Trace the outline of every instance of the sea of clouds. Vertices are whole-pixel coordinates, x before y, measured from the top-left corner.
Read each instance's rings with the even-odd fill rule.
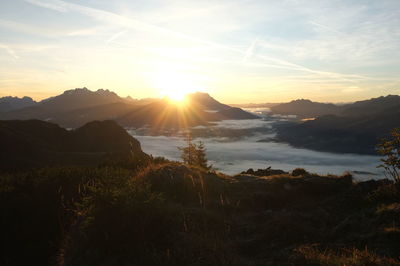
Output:
[[[355,177],[359,179],[365,179],[378,178],[382,177],[382,172],[375,167],[379,164],[379,157],[375,156],[354,154],[338,154],[295,148],[287,144],[273,141],[275,134],[271,125],[283,119],[274,119],[266,114],[259,119],[245,120],[227,120],[216,123],[208,128],[200,127],[196,130],[209,130],[216,131],[221,134],[225,134],[229,129],[233,132],[239,132],[238,137],[233,138],[229,138],[223,135],[214,134],[210,137],[203,135],[194,140],[197,141],[201,140],[205,143],[207,150],[207,157],[209,161],[216,169],[228,174],[236,174],[251,168],[256,169],[270,167],[290,171],[298,167],[304,168],[311,172],[322,174],[335,174],[340,175],[347,171],[352,172]],[[180,160],[180,152],[177,148],[185,145],[184,138],[182,135],[170,136],[153,136],[145,135],[134,130],[128,130],[131,134],[140,141],[145,152],[154,156],[161,156],[171,160]],[[255,133],[249,135],[248,131]]]

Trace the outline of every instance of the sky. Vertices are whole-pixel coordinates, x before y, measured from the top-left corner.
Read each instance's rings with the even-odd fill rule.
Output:
[[[30,96],[38,100],[59,94],[66,90],[85,86],[93,91],[102,88],[117,92],[121,96],[130,96],[134,98],[160,97],[173,91],[178,92],[205,91],[224,103],[246,103],[279,102],[302,98],[326,102],[346,102],[391,94],[400,94],[400,1],[396,0],[224,0],[134,0],[0,0],[0,96]]]

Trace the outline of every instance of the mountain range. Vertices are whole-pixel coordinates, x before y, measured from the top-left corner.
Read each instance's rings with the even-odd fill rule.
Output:
[[[38,103],[35,103],[29,106],[16,107],[0,112],[0,120],[7,120],[20,119],[18,120],[36,119],[53,122],[68,128],[76,128],[94,120],[113,120],[125,127],[137,127],[148,126],[155,129],[170,128],[179,128],[198,125],[204,125],[210,122],[228,119],[252,119],[258,117],[239,108],[226,105],[219,102],[213,98],[208,94],[199,92],[188,95],[187,98],[188,104],[180,106],[172,103],[167,99],[151,99],[135,100],[129,97],[125,98],[120,97],[115,93],[108,90],[102,90],[92,91],[86,88],[77,88],[79,89],[69,90],[60,95],[46,99]],[[1,99],[5,102],[8,102],[6,97]]]
[[[351,116],[358,116],[375,115],[379,113],[385,113],[392,111],[392,109],[396,109],[400,108],[400,95],[388,95],[361,101],[357,101],[353,103],[341,104],[341,105],[329,103],[314,102],[307,99],[302,99],[294,100],[290,102],[277,105],[271,107],[271,111],[276,114],[289,115],[296,115],[301,118],[313,118],[324,115]]]
[[[199,92],[187,95],[186,104],[173,104],[167,99],[143,99],[139,100],[128,97],[124,98],[111,91],[102,89],[93,92],[85,87],[66,91],[59,95],[37,102],[28,97],[21,98],[11,97],[0,98],[0,120],[26,120],[35,119],[55,123],[65,128],[78,128],[92,121],[112,120],[126,128],[132,127],[136,128],[145,127],[154,132],[173,129],[183,129],[194,126],[210,124],[217,121],[232,119],[255,119],[259,117],[236,107],[220,103],[208,94]],[[295,121],[276,123],[277,140],[289,143],[293,146],[323,151],[369,154],[376,154],[375,147],[381,138],[386,136],[393,128],[400,126],[400,95],[389,95],[367,100],[344,104],[321,103],[303,99],[296,100],[286,103],[271,105],[270,109],[273,114],[288,115],[296,115],[299,119]],[[305,121],[301,118],[312,118]]]
[[[387,136],[393,128],[400,127],[400,96],[394,95],[389,95],[362,101],[358,101],[350,104],[340,105],[329,104],[312,102],[308,100],[297,100],[271,108],[272,112],[282,114],[289,114],[296,115],[300,117],[312,117],[316,119],[303,122],[292,122],[281,124],[276,127],[278,133],[277,137],[281,141],[287,142],[296,147],[300,147],[323,151],[368,154],[376,154],[376,146],[382,138]]]

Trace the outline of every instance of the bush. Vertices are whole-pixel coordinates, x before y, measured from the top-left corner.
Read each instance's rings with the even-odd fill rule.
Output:
[[[383,163],[377,167],[384,168],[386,173],[396,182],[400,183],[400,127],[392,130],[390,138],[386,139],[382,139],[381,143],[377,147],[380,154],[384,156],[381,160]]]
[[[292,171],[292,176],[302,176],[308,174],[308,172],[303,168],[297,168]]]

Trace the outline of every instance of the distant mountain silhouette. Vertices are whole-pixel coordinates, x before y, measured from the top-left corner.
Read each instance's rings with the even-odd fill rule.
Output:
[[[151,99],[135,100],[131,98],[122,98],[113,92],[106,90],[99,90],[94,92],[84,88],[82,89],[69,90],[58,96],[47,99],[34,106],[8,112],[0,113],[0,119],[6,120],[19,119],[37,119],[54,122],[62,126],[74,128],[94,120],[114,120],[126,127],[137,127],[146,126],[157,128],[162,128],[203,125],[213,121],[217,121],[227,119],[252,119],[257,117],[239,108],[235,108],[218,102],[209,95],[204,93],[195,93],[188,96],[188,104],[183,107],[172,104],[167,99]]]
[[[95,106],[119,102],[124,100],[115,93],[108,90],[101,89],[96,91],[91,91],[86,88],[76,88],[78,89],[68,90],[62,94],[42,101],[41,106],[46,108],[50,108],[53,110],[61,111],[64,110],[71,110],[75,109]]]
[[[214,115],[208,115],[210,116],[209,120],[221,120],[230,119],[234,120],[239,119],[253,119],[258,117],[237,107],[233,107],[219,102],[213,98],[207,93],[196,92],[188,95],[188,99],[190,104],[198,110],[202,110],[210,113],[214,113]]]
[[[122,116],[118,117],[116,120],[120,124],[127,127],[131,126],[138,127],[145,125],[150,126],[154,131],[173,128],[184,128],[189,126],[206,125],[211,122],[230,119],[250,119],[259,118],[238,108],[235,108],[225,105],[219,103],[210,97],[212,105],[206,106],[204,101],[197,102],[192,98],[188,104],[183,106],[172,104],[167,100],[156,100],[151,103],[133,108],[131,111]],[[210,109],[211,106],[219,109]],[[213,103],[214,100],[217,103]]]
[[[233,107],[246,108],[270,108],[281,104],[283,103],[247,103],[243,104],[231,104],[229,105]]]
[[[309,100],[303,99],[298,99],[300,100],[295,100],[288,103],[281,104],[271,107],[271,111],[274,113],[286,115],[296,115],[302,117],[313,117],[330,114],[336,114],[340,111],[340,107],[332,104],[313,102]]]
[[[400,96],[396,95],[388,95],[370,99],[369,100],[359,101],[349,104],[339,105],[315,102],[303,99],[297,100],[271,107],[271,111],[277,114],[292,115],[296,115],[300,117],[316,117],[324,115],[356,116],[361,116],[377,114],[396,107],[400,108]]]
[[[123,102],[125,100],[116,94],[107,90],[90,91],[86,88],[77,88],[77,89],[65,91],[63,94],[43,100],[38,104],[28,107],[1,114],[0,118],[4,117],[6,119],[32,119],[51,120],[52,116],[60,113],[82,108],[86,108],[119,102]]]
[[[208,93],[196,92],[197,93],[192,93],[187,95],[187,100],[190,102],[195,103],[200,106],[204,109],[211,110],[218,110],[218,111],[226,109],[231,108],[231,107],[225,104],[223,104],[219,102],[210,96]]]
[[[6,112],[23,108],[36,105],[37,103],[31,98],[26,96],[21,98],[8,96],[0,98],[0,112]]]
[[[387,96],[382,96],[377,98],[373,98],[368,100],[354,102],[354,103],[343,106],[342,110],[341,115],[348,116],[358,116],[373,115],[386,112],[390,112],[392,108],[393,109],[400,109],[400,95],[389,95]]]
[[[55,124],[37,120],[31,120],[21,121],[12,120],[8,121],[0,121],[0,170],[24,169],[28,167],[54,165],[78,165],[97,164],[105,160],[120,158],[146,158],[147,156],[141,149],[139,142],[113,121],[105,121],[101,122],[97,121],[91,122],[78,129],[70,131],[66,130]]]
[[[364,101],[357,102],[340,107],[341,111],[336,115],[328,115],[317,117],[315,120],[302,123],[289,124],[278,127],[278,138],[295,146],[325,151],[370,154],[376,154],[375,147],[381,137],[385,137],[394,127],[400,127],[400,96],[388,95],[390,96],[376,98]]]

